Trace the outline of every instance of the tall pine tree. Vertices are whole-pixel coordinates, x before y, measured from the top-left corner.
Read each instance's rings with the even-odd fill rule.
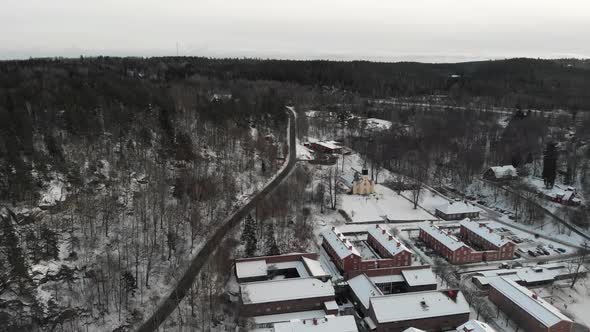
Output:
[[[245,252],[246,256],[252,256],[255,254],[257,246],[257,240],[255,226],[255,221],[249,213],[245,220],[243,231],[241,237],[242,242],[245,242]]]
[[[280,251],[277,245],[275,237],[275,233],[274,222],[270,221],[269,221],[267,226],[265,230],[265,236],[266,250],[267,250],[266,254],[270,256],[275,255],[279,255]]]
[[[556,146],[554,142],[549,142],[546,146],[544,153],[543,164],[543,171],[542,175],[546,188],[553,188],[555,182],[557,169],[557,155]]]

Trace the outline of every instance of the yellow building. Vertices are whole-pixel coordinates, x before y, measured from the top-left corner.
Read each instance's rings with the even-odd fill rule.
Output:
[[[368,174],[368,170],[364,169],[362,171],[362,176],[360,177],[355,173],[355,178],[352,184],[352,194],[359,195],[368,195],[374,193],[375,189],[374,182],[369,178]]]

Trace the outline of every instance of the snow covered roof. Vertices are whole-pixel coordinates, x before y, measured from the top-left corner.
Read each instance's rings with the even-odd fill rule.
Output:
[[[324,302],[325,309],[328,311],[335,311],[339,310],[339,307],[336,301],[334,300],[330,301]]]
[[[348,280],[348,284],[353,292],[359,300],[365,309],[369,309],[370,303],[370,298],[377,296],[382,296],[382,293],[365,274],[361,274],[357,276]]]
[[[495,289],[538,320],[540,322],[546,326],[550,327],[561,321],[572,321],[557,309],[525,287],[519,285],[514,281],[507,278],[497,277],[490,279],[490,285]]]
[[[330,245],[334,250],[340,259],[350,256],[352,254],[356,255],[360,257],[360,253],[358,251],[346,237],[335,228],[331,228],[333,229],[323,232],[322,234],[324,238]]]
[[[283,322],[288,322],[294,319],[304,319],[323,318],[326,314],[324,310],[312,310],[310,311],[304,311],[294,312],[279,314],[268,315],[258,316],[252,317],[254,324],[258,325]]]
[[[380,323],[411,320],[470,313],[469,305],[460,291],[454,290],[447,290],[443,291],[433,291],[408,293],[384,296],[371,298],[371,309],[374,313],[377,320]],[[455,295],[453,300],[452,292]]]
[[[244,304],[264,303],[282,301],[310,298],[334,296],[334,290],[331,281],[323,282],[314,278],[295,278],[291,279],[286,279],[246,283],[240,285],[241,297]]]
[[[312,143],[317,144],[329,149],[340,149],[341,147],[338,142],[334,141],[318,141]]]
[[[342,316],[337,316],[329,315],[322,319],[308,320],[303,320],[297,319],[287,322],[274,324],[274,332],[304,332],[311,331],[334,332],[358,332],[358,331],[354,317],[350,315]]]
[[[405,279],[406,283],[410,286],[419,286],[437,284],[436,278],[434,274],[430,268],[426,268],[422,269],[412,269],[402,270],[402,274]]]
[[[377,224],[375,227],[370,227],[367,232],[374,237],[385,249],[392,257],[403,251],[411,252],[406,246],[383,227]]]
[[[330,274],[324,270],[321,264],[318,260],[311,259],[303,256],[302,259],[307,269],[311,276],[315,277],[319,277],[330,276]]]
[[[478,235],[487,241],[498,247],[501,247],[511,242],[509,239],[497,233],[485,223],[481,222],[473,221],[467,218],[460,222],[460,225],[465,228]]]
[[[515,177],[517,176],[517,171],[515,167],[511,165],[505,165],[503,166],[495,166],[490,168],[494,173],[496,177],[496,178]]]
[[[402,332],[426,332],[423,330],[419,329],[411,327],[407,329]]]
[[[246,278],[258,277],[267,276],[267,264],[265,260],[253,260],[255,261],[250,261],[236,262],[235,266],[236,270],[236,274],[239,279]]]
[[[451,201],[435,209],[447,215],[453,214],[476,213],[481,212],[481,209],[469,203],[460,201]]]
[[[477,320],[472,319],[460,326],[455,330],[458,332],[496,332],[496,330],[492,328],[492,327],[485,323]]]
[[[405,278],[401,275],[388,275],[384,276],[373,276],[368,278],[372,281],[372,282],[376,284],[380,284],[404,282]]]
[[[455,237],[442,230],[438,226],[428,223],[430,222],[425,222],[420,225],[420,229],[427,233],[448,248],[453,251],[458,249],[466,245]]]

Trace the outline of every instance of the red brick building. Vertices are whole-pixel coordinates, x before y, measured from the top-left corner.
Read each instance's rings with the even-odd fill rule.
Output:
[[[570,332],[572,327],[573,322],[556,308],[528,289],[507,278],[497,277],[490,281],[489,299],[494,303],[522,327],[528,331],[566,332]]]
[[[513,258],[516,244],[496,232],[485,223],[474,221],[467,219],[461,222],[460,234],[461,238],[485,250],[482,258],[484,261],[503,260],[508,260]]]
[[[411,327],[428,331],[445,331],[453,329],[468,321],[470,313],[469,305],[462,293],[456,290],[433,291],[410,293],[372,297],[370,301],[369,314],[364,321],[369,330],[380,332],[401,332]]]
[[[324,309],[325,303],[335,300],[335,291],[331,281],[329,280],[325,282],[314,278],[295,278],[293,279],[284,279],[267,281],[244,283],[240,285],[240,296],[242,308],[242,314],[246,316],[252,316],[269,315],[303,311],[318,310]]]
[[[330,256],[335,265],[346,275],[357,275],[361,271],[365,271],[386,268],[410,266],[412,254],[408,248],[390,233],[386,230],[378,225],[374,228],[369,228],[366,243],[363,243],[364,249],[362,252],[343,234],[333,227],[332,229],[323,233],[323,237],[322,246]]]
[[[453,264],[460,264],[478,262],[482,261],[483,257],[483,252],[476,252],[475,250],[458,239],[449,231],[440,229],[438,226],[428,223],[423,223],[420,227],[419,238],[427,244],[439,254]]]

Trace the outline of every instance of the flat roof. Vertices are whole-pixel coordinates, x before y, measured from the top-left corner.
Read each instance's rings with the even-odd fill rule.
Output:
[[[467,245],[461,241],[459,241],[456,237],[449,235],[445,231],[441,230],[438,226],[434,225],[429,222],[425,222],[420,225],[420,229],[424,231],[448,248],[453,251]]]
[[[405,251],[411,252],[401,241],[394,236],[387,230],[383,227],[377,224],[375,227],[370,227],[367,232],[380,243],[391,256],[394,256],[399,253]]]
[[[346,237],[335,228],[326,231],[322,233],[322,235],[334,250],[338,256],[342,259],[351,255],[351,254],[356,255],[360,257],[360,253],[358,251]]]
[[[316,260],[310,259],[306,257],[302,257],[302,260],[310,274],[315,277],[321,277],[330,276],[330,274],[324,270],[319,260]]]
[[[309,331],[336,332],[358,332],[358,331],[354,317],[350,315],[338,316],[329,315],[320,319],[316,319],[314,325],[314,320],[305,320],[297,319],[287,322],[274,324],[274,332],[305,332]]]
[[[502,246],[511,242],[509,239],[501,235],[494,231],[494,229],[488,226],[488,223],[475,221],[472,221],[468,218],[467,218],[460,222],[460,225],[464,227],[474,233],[478,235],[487,241],[498,247],[502,247]]]
[[[410,286],[419,286],[437,284],[437,281],[435,276],[431,269],[432,268],[426,268],[422,269],[410,269],[402,270],[402,274],[406,282]]]
[[[245,304],[265,303],[290,300],[323,297],[334,296],[334,290],[331,281],[323,282],[314,278],[294,278],[292,279],[287,279],[267,281],[244,283],[240,285],[242,301]]]
[[[469,331],[470,332],[496,332],[496,330],[487,324],[483,322],[476,320],[472,319],[457,328],[456,331],[461,332]]]
[[[246,278],[258,277],[267,276],[267,262],[263,259],[260,260],[236,262],[235,266],[236,270],[236,274],[239,279]]]
[[[454,290],[446,290],[444,291],[431,291],[399,294],[370,298],[371,309],[374,313],[377,320],[380,323],[411,320],[470,313],[469,305],[460,291]],[[449,292],[455,292],[456,295],[454,299],[450,297]]]
[[[383,295],[377,286],[364,274],[361,274],[357,276],[348,280],[347,282],[352,291],[356,296],[359,300],[365,309],[369,309],[371,297],[379,296]]]
[[[296,269],[298,274],[300,278],[305,278],[310,277],[310,275],[305,267],[304,263],[300,260],[295,260],[291,261],[271,263],[266,264],[269,271],[273,270],[277,270]]]
[[[509,299],[544,325],[550,327],[561,321],[571,321],[570,319],[553,306],[544,300],[539,296],[533,297],[534,293],[525,287],[518,285],[515,281],[502,277],[497,277],[495,278],[489,278],[491,288],[492,287]]]
[[[481,209],[472,204],[466,202],[458,201],[452,201],[435,208],[439,211],[447,215],[453,214],[476,213],[481,212]]]
[[[378,276],[374,276],[368,278],[375,284],[396,283],[399,283],[404,282],[404,278],[401,274],[399,275],[394,275]]]
[[[326,314],[324,310],[314,310],[310,311],[304,311],[287,313],[279,314],[256,316],[252,318],[254,324],[265,324],[283,322],[287,322],[293,319],[306,319],[321,318],[325,316]]]

